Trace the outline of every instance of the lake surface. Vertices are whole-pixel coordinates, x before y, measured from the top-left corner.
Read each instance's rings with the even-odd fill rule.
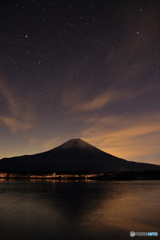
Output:
[[[49,240],[53,239],[58,240],[62,239],[77,240],[86,240],[121,239],[135,239],[130,237],[130,231],[141,232],[159,232],[159,237],[151,237],[159,240],[160,234],[160,181],[117,181],[113,182],[103,181],[54,181],[0,181],[0,240]]]

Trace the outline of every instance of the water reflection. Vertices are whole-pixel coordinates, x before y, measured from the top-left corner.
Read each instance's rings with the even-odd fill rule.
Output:
[[[0,182],[0,239],[10,240],[30,239],[65,239],[63,238],[72,239],[129,239],[129,233],[131,230],[138,231],[158,231],[160,219],[160,181],[113,182],[93,181],[88,182],[82,181],[53,181],[38,181],[34,182],[22,181],[18,181]]]

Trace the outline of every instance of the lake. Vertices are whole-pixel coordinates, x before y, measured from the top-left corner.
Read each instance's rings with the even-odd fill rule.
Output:
[[[160,181],[70,181],[59,181],[55,180],[43,181],[0,181],[0,239],[3,240],[49,240],[53,239],[58,240],[64,239],[75,240],[83,240],[124,239],[134,239],[130,237],[130,231],[141,232],[159,232],[159,236],[154,238],[159,239],[160,235]]]

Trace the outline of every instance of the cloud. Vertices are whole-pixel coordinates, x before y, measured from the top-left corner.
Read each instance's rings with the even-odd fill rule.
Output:
[[[58,137],[55,137],[48,140],[42,139],[31,139],[29,140],[30,144],[30,146],[34,148],[41,149],[41,151],[46,151],[56,147],[56,146],[60,146],[58,145],[62,144],[63,140],[62,142],[62,138]]]
[[[82,86],[71,88],[69,88],[63,89],[59,98],[59,103],[61,107],[65,109],[65,112],[69,111],[68,112],[75,115],[85,114],[85,113],[89,114],[89,112],[94,112],[105,109],[105,110],[112,105],[115,109],[117,108],[117,104],[123,109],[124,107],[128,108],[126,100],[130,101],[130,106],[133,106],[133,110],[137,103],[137,98],[141,101],[140,104],[144,98],[145,102],[146,102],[145,98],[151,94],[158,92],[160,88],[160,84],[155,85],[147,88],[139,88],[135,89],[133,88],[127,89],[127,88],[122,90],[119,86],[119,89],[115,87],[114,89],[110,87],[111,88],[105,89],[98,94],[94,96],[92,96],[86,92],[84,87]],[[126,79],[130,76],[127,77],[127,72],[126,74]],[[136,100],[136,104],[135,103]]]
[[[79,112],[83,112],[94,111],[99,110],[106,106],[107,106],[112,103],[115,102],[122,100],[123,100],[128,97],[126,93],[126,96],[123,92],[123,94],[119,91],[118,90],[108,89],[104,91],[95,97],[89,98],[87,94],[85,94],[85,90],[82,85],[81,87],[73,88],[75,89],[68,88],[62,91],[61,98],[60,102],[63,107],[68,107],[69,110],[75,112],[75,111]]]
[[[14,118],[2,117],[0,117],[0,121],[4,123],[11,131],[11,132],[15,133],[19,130],[27,130],[31,128],[31,125],[27,123],[22,122]]]
[[[58,145],[62,144],[62,139],[60,137],[56,137],[54,138],[53,138],[49,140],[44,141],[42,144],[43,147],[47,150],[49,150],[55,147],[56,146],[60,146]]]
[[[109,90],[101,94],[93,99],[89,101],[83,102],[79,103],[77,107],[78,107],[78,109],[85,111],[99,110],[100,109],[113,102],[117,101],[117,100],[122,98],[122,94],[121,96],[117,91],[113,91]]]
[[[33,105],[30,101],[19,95],[14,92],[5,80],[1,74],[0,76],[0,91],[2,96],[5,101],[4,103],[6,106],[1,114],[0,119],[1,122],[6,126],[13,132],[15,133],[20,130],[26,131],[32,127],[34,121],[34,117],[35,113]]]
[[[19,115],[17,114],[21,111],[21,107],[19,103],[18,104],[18,99],[16,97],[13,93],[11,89],[7,83],[6,83],[4,78],[2,77],[4,76],[0,76],[0,91],[2,95],[8,104],[8,107],[10,111],[13,115]]]
[[[147,81],[148,77],[147,75],[148,71],[146,70],[148,65],[148,70],[152,67],[158,70],[158,64],[151,62],[151,57],[155,50],[155,46],[158,45],[157,31],[159,27],[159,22],[157,18],[156,8],[149,9],[146,6],[146,9],[143,9],[143,15],[142,12],[137,13],[136,17],[130,18],[129,23],[122,27],[121,32],[117,38],[112,44],[112,47],[108,46],[108,42],[106,45],[106,69],[109,69],[109,77],[115,85],[119,84],[119,87],[124,88],[130,87],[132,84],[136,87],[137,84],[137,88],[141,88],[141,86],[144,86],[144,80],[146,77],[145,85],[150,84],[150,81]]]
[[[156,120],[160,118],[160,113],[155,113],[150,116],[146,115],[148,114],[143,114],[135,116],[131,118],[127,118],[126,116],[122,116],[96,117],[91,119],[83,119],[85,123],[85,128],[80,135],[87,141],[96,146],[104,151],[119,157],[129,160],[147,162],[153,162],[153,156],[158,159],[159,149],[159,142],[158,140],[160,136],[160,126]]]

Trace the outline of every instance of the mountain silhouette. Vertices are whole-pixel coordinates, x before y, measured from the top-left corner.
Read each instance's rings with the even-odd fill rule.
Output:
[[[54,172],[69,173],[78,172],[99,173],[103,173],[119,171],[149,171],[160,170],[160,166],[158,165],[143,163],[133,162],[129,161],[116,157],[101,150],[80,139],[72,139],[55,148],[48,151],[32,155],[27,155],[8,158],[4,158],[0,160],[0,171],[21,172]]]

